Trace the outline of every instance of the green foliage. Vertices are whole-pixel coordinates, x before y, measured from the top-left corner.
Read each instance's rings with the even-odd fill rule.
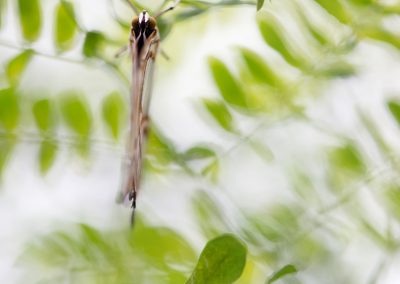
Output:
[[[285,32],[273,15],[267,14],[260,14],[257,18],[257,20],[261,34],[266,43],[271,47],[281,54],[286,61],[292,65],[299,68],[307,69],[306,64],[300,56],[294,52],[293,48],[291,48],[289,42],[284,38]]]
[[[56,47],[61,51],[65,51],[69,49],[73,46],[74,38],[77,31],[77,27],[73,5],[72,3],[63,1],[58,4],[56,8],[55,27],[55,35],[54,35]]]
[[[220,126],[224,129],[230,132],[235,132],[235,130],[233,122],[233,118],[229,110],[225,104],[223,102],[210,99],[203,99],[203,103],[206,108],[211,115]]]
[[[20,116],[19,99],[14,89],[10,88],[0,90],[0,126],[6,130],[10,131],[15,129],[18,124]]]
[[[6,67],[6,72],[7,78],[10,84],[13,86],[17,85],[20,80],[22,74],[25,69],[33,56],[34,52],[29,49],[24,51],[10,61],[8,63]]]
[[[147,281],[154,283],[183,283],[186,277],[187,269],[195,263],[195,253],[186,240],[172,230],[161,227],[150,227],[138,219],[134,231],[123,230],[119,231],[102,231],[90,226],[83,224],[70,228],[70,232],[75,232],[75,234],[58,231],[42,237],[29,245],[19,259],[19,263],[29,264],[32,270],[29,278],[31,283],[53,282],[62,282],[73,279],[75,283],[143,283]],[[152,268],[152,273],[149,273],[148,267]]]
[[[234,235],[226,234],[209,241],[201,254],[198,262],[191,276],[186,283],[189,284],[228,284],[232,283],[239,278],[243,271],[245,265],[247,250],[245,245],[236,237]]]
[[[393,117],[400,126],[400,103],[399,103],[396,101],[392,100],[387,103],[388,108]]]
[[[32,42],[38,38],[40,34],[42,24],[42,20],[41,9],[39,0],[18,0],[19,16],[23,35],[26,40]]]
[[[336,18],[341,22],[345,24],[349,23],[351,20],[351,18],[343,4],[341,0],[315,0],[319,5]]]
[[[266,284],[270,284],[290,274],[296,273],[297,271],[296,267],[290,264],[289,264],[287,265],[286,265],[272,275],[266,283]]]
[[[115,140],[118,140],[121,132],[121,128],[122,128],[127,118],[126,113],[127,112],[124,100],[120,94],[116,92],[113,92],[106,97],[103,101],[102,106],[102,115],[103,119]]]
[[[257,0],[257,11],[258,11],[262,8],[264,4],[264,0]]]
[[[64,119],[68,127],[76,134],[86,139],[90,134],[92,126],[92,120],[88,104],[83,100],[82,94],[73,92],[69,92],[71,93],[66,93],[61,101],[61,111]]]
[[[92,131],[92,118],[90,110],[88,105],[82,97],[82,94],[73,92],[71,92],[63,95],[61,102],[61,112],[64,120],[69,129],[76,135],[77,135],[79,143],[77,145],[77,149],[81,155],[87,155],[89,150],[89,138]]]
[[[215,82],[223,99],[228,103],[234,106],[246,109],[248,105],[247,104],[246,96],[238,80],[236,79],[223,62],[216,58],[210,57],[208,61]]]
[[[3,18],[5,13],[4,12],[6,9],[6,0],[0,0],[0,28],[1,28],[4,21],[4,19]]]
[[[50,168],[51,168],[55,161],[56,155],[58,148],[57,143],[54,142],[49,140],[43,140],[40,145],[39,156],[39,168],[42,175],[46,174]]]
[[[86,35],[83,46],[83,53],[86,57],[90,58],[95,57],[99,57],[104,45],[104,35],[99,32],[95,31],[91,31],[86,34]]]
[[[50,99],[45,98],[47,99],[42,99],[37,101],[33,104],[32,111],[34,116],[35,122],[37,126],[41,131],[45,133],[51,130],[55,127],[55,120],[54,107]]]

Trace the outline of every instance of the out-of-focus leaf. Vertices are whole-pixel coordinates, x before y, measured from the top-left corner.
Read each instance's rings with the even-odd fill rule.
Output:
[[[116,92],[113,92],[106,97],[103,101],[102,106],[102,116],[114,139],[118,139],[120,135],[121,129],[125,120],[126,113],[126,109],[124,101],[120,94]]]
[[[258,11],[262,8],[264,4],[264,0],[257,0],[257,11]]]
[[[16,128],[19,121],[20,115],[19,102],[18,97],[15,92],[12,88],[0,90],[0,125],[7,130],[13,130]]]
[[[54,127],[55,122],[54,117],[54,113],[53,106],[50,100],[48,99],[42,99],[36,102],[35,102],[32,108],[32,110],[35,120],[37,126],[41,131],[46,132],[50,130]]]
[[[216,155],[214,151],[208,148],[200,146],[196,146],[189,149],[185,152],[183,154],[184,159],[187,160],[193,160],[206,159],[211,157],[215,157],[215,155]]]
[[[400,221],[400,187],[398,186],[391,186],[384,192],[384,196],[387,206],[387,207],[393,215],[395,217]]]
[[[377,3],[376,2],[375,0],[350,0],[350,2],[356,5],[365,6],[373,4]]]
[[[40,1],[38,0],[18,0],[19,16],[23,35],[26,40],[32,42],[36,40],[39,37],[42,23]]]
[[[361,224],[367,236],[368,236],[379,245],[383,248],[386,249],[391,252],[399,247],[397,241],[390,238],[385,234],[385,235],[381,233],[372,225],[366,220],[361,220]]]
[[[92,124],[92,120],[88,104],[81,98],[83,94],[75,93],[67,93],[63,98],[61,102],[61,111],[64,119],[69,128],[78,135],[82,137],[88,137],[91,131]]]
[[[202,231],[205,236],[210,238],[220,234],[228,230],[226,219],[221,211],[220,206],[206,191],[197,191],[192,200],[193,203],[192,207],[198,220],[197,223],[199,224]]]
[[[146,150],[146,162],[148,162],[152,169],[157,171],[161,171],[165,170],[168,165],[177,160],[178,155],[176,150],[171,142],[167,138],[162,135],[158,129],[153,125],[150,128]]]
[[[399,126],[400,126],[400,103],[396,101],[392,100],[391,100],[387,102],[387,106],[393,117],[395,119]]]
[[[233,118],[229,110],[225,104],[223,102],[210,99],[203,99],[203,103],[206,108],[211,115],[220,126],[224,129],[230,132],[234,132]]]
[[[167,37],[167,36],[170,32],[172,29],[172,23],[169,21],[162,19],[162,17],[161,17],[157,19],[157,24],[159,31],[161,40],[162,40]]]
[[[210,57],[208,62],[215,82],[219,90],[221,95],[226,102],[232,105],[242,108],[247,108],[247,103],[246,96],[241,86],[238,81],[231,73],[224,63],[218,59],[213,57]]]
[[[369,26],[371,27],[364,28],[359,31],[358,36],[360,37],[364,37],[384,42],[389,44],[397,48],[398,49],[400,49],[400,39],[398,35],[390,32],[378,26]]]
[[[56,8],[55,25],[55,45],[60,51],[64,51],[69,49],[72,47],[77,28],[73,4],[69,2],[63,1],[58,4]]]
[[[248,69],[251,73],[254,79],[261,83],[265,83],[271,86],[276,87],[280,87],[284,86],[284,82],[283,78],[279,77],[271,67],[266,64],[265,60],[261,56],[250,50],[246,48],[240,48],[240,53]]]
[[[3,19],[5,13],[6,7],[6,0],[0,0],[0,27],[1,29],[4,20]]]
[[[15,137],[10,136],[8,137],[1,137],[0,142],[0,178],[10,157],[14,148],[16,141]]]
[[[272,161],[272,160],[274,156],[272,152],[265,143],[252,139],[248,141],[250,142],[249,143],[250,147],[255,151],[257,155],[265,161],[268,162]]]
[[[347,62],[339,60],[336,60],[333,64],[328,64],[318,71],[319,75],[321,75],[329,77],[348,77],[355,74],[355,67]]]
[[[40,145],[39,156],[39,166],[41,174],[46,174],[47,172],[51,167],[54,163],[57,151],[58,148],[56,143],[53,141],[46,140],[42,141]]]
[[[201,173],[202,175],[210,177],[211,179],[214,183],[217,182],[218,178],[219,170],[219,162],[217,158],[212,161],[205,167],[202,169]]]
[[[191,276],[185,284],[230,284],[239,278],[243,271],[245,265],[247,250],[245,245],[236,237],[233,235],[227,234],[218,237],[208,242],[201,254],[198,262]]]
[[[345,7],[342,5],[341,0],[315,0],[316,2],[330,14],[336,18],[341,22],[345,24],[350,23],[351,19],[350,15],[347,11]]]
[[[284,35],[288,33],[280,25],[277,21],[271,14],[261,13],[257,18],[258,25],[262,36],[266,43],[272,48],[282,55],[283,58],[290,64],[296,67],[303,69],[307,69],[307,66],[303,59],[297,54],[294,53],[289,46],[289,43],[285,40]]]
[[[337,148],[333,150],[330,154],[330,158],[331,162],[335,167],[338,171],[343,172],[345,171],[348,172],[360,174],[365,168],[364,164],[360,155],[360,154],[353,144],[347,144]]]
[[[6,69],[6,73],[9,83],[14,86],[18,83],[23,72],[26,68],[32,57],[34,53],[32,50],[29,49],[24,51],[20,54],[8,62]]]
[[[269,284],[270,284],[290,274],[296,273],[297,271],[296,267],[290,264],[283,267],[272,275],[266,283]]]
[[[92,31],[87,33],[84,41],[83,48],[83,53],[87,58],[95,57],[99,56],[104,43],[104,36],[100,32]]]

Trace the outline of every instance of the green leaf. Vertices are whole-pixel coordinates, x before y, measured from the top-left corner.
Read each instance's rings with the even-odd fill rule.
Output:
[[[57,48],[61,51],[66,51],[72,47],[77,28],[74,10],[72,3],[67,2],[63,1],[58,4],[56,8],[55,25],[55,44]]]
[[[82,95],[77,93],[69,93],[65,94],[61,102],[61,109],[62,115],[68,127],[79,136],[81,140],[78,148],[82,154],[86,154],[88,149],[88,141],[92,126],[92,118],[89,109],[89,107],[85,101],[81,99]]]
[[[206,159],[211,157],[215,157],[216,155],[214,151],[208,148],[200,146],[196,146],[189,149],[183,154],[184,159],[187,160],[193,160]]]
[[[296,54],[292,51],[285,39],[284,35],[288,33],[283,29],[277,21],[271,14],[264,13],[257,17],[258,25],[262,36],[266,43],[272,48],[281,54],[282,57],[290,64],[296,67],[304,69],[307,68],[306,63]]]
[[[217,158],[215,158],[215,159],[202,169],[201,174],[204,176],[209,176],[214,183],[217,182],[218,178],[219,170],[219,163]]]
[[[16,141],[15,137],[11,136],[2,137],[0,140],[0,177],[3,172],[8,161],[11,155],[13,150],[16,143]]]
[[[349,143],[343,146],[338,147],[331,152],[330,155],[331,162],[335,167],[338,171],[342,172],[361,173],[365,168],[364,164],[360,155],[356,147],[352,144]]]
[[[36,40],[39,37],[42,23],[41,20],[41,16],[40,0],[18,0],[19,16],[23,35],[26,40],[32,42]]]
[[[400,103],[396,101],[392,100],[387,102],[387,106],[393,117],[395,119],[399,126],[400,126]]]
[[[290,264],[285,266],[273,274],[267,282],[267,284],[270,284],[280,279],[289,274],[292,274],[297,272],[297,271],[296,267]]]
[[[15,86],[20,80],[20,78],[23,72],[26,68],[32,57],[34,53],[32,50],[29,49],[24,51],[14,58],[8,62],[7,66],[6,67],[6,75],[9,82],[12,86]]]
[[[247,68],[255,80],[261,83],[265,83],[271,86],[276,87],[283,87],[285,84],[283,79],[277,75],[273,69],[269,66],[267,64],[261,56],[254,52],[246,48],[240,48],[239,50],[242,57]]]
[[[118,139],[119,138],[122,126],[126,119],[126,109],[124,100],[118,92],[113,92],[106,97],[103,101],[102,106],[102,116],[114,139]]]
[[[6,10],[6,0],[0,0],[0,27],[2,26],[3,22],[3,18],[5,13],[4,13]]]
[[[86,57],[90,58],[99,56],[104,42],[104,37],[101,33],[94,31],[92,31],[87,33],[84,41],[83,48],[83,53]]]
[[[247,250],[245,245],[236,237],[230,234],[225,234],[214,239],[208,242],[201,254],[198,262],[191,276],[186,283],[189,284],[228,284],[232,283],[238,279],[242,273],[245,265]]]
[[[210,57],[208,61],[215,82],[219,90],[221,95],[226,102],[235,106],[242,108],[247,108],[246,96],[241,86],[238,81],[231,73],[228,69],[223,62],[216,58]]]
[[[257,0],[257,11],[258,11],[262,8],[264,4],[264,0]]]
[[[14,130],[17,126],[20,116],[19,101],[17,96],[12,88],[0,90],[0,126],[4,127],[7,130]]]
[[[233,118],[229,110],[225,104],[223,102],[209,99],[203,99],[203,103],[206,108],[211,115],[220,126],[224,129],[230,132],[234,132]]]
[[[38,101],[37,101],[33,104],[32,111],[34,116],[35,122],[37,126],[41,131],[46,132],[50,130],[54,127],[54,110],[51,108],[53,107],[49,99],[42,99]]]
[[[46,174],[51,167],[54,163],[57,151],[58,148],[56,143],[53,141],[46,140],[42,141],[40,145],[39,156],[39,163],[40,171],[42,175]]]
[[[341,22],[345,24],[350,23],[351,19],[351,18],[345,7],[343,6],[341,1],[339,0],[315,0],[317,3],[329,13],[336,18]]]

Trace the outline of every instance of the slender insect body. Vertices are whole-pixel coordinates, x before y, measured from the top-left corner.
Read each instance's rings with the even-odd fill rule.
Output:
[[[131,100],[130,123],[130,128],[128,140],[127,150],[130,163],[127,170],[127,178],[124,185],[124,196],[128,195],[130,201],[132,201],[132,207],[136,208],[136,198],[140,183],[140,179],[142,168],[143,156],[144,148],[149,120],[149,107],[151,91],[151,84],[147,79],[152,77],[152,66],[156,56],[160,39],[156,24],[156,20],[145,11],[138,15],[140,16],[133,18],[130,37],[130,50],[132,58],[132,79]]]

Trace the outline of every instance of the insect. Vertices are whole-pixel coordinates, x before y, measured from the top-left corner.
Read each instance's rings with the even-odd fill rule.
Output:
[[[129,49],[132,60],[132,75],[130,119],[130,126],[127,144],[127,158],[128,164],[125,168],[125,173],[126,177],[123,183],[123,196],[128,198],[133,209],[132,218],[133,223],[134,213],[136,206],[137,193],[139,189],[141,176],[144,150],[149,122],[149,109],[151,94],[151,81],[153,73],[153,65],[157,55],[160,39],[156,18],[168,11],[172,10],[181,1],[176,1],[173,5],[152,17],[147,11],[143,11],[133,18],[132,22],[129,40]],[[128,1],[127,1],[136,13],[137,15],[137,9]]]

